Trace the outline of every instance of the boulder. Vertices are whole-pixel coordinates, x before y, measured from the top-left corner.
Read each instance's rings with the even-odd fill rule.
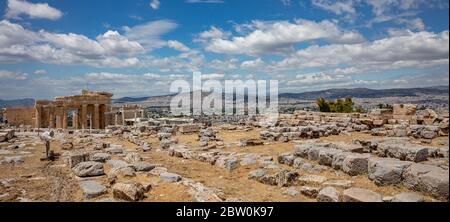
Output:
[[[285,164],[291,166],[292,166],[295,158],[291,153],[284,153],[279,155],[278,155],[277,159],[280,164]]]
[[[369,156],[368,155],[358,154],[353,154],[346,156],[342,164],[342,170],[346,173],[352,176],[364,174],[368,172],[368,160]]]
[[[427,193],[433,196],[438,199],[443,200],[449,200],[449,171],[436,166],[421,164],[412,164],[404,171],[403,176],[404,180],[404,184],[411,189],[418,191]]]
[[[381,195],[377,193],[370,190],[359,188],[350,188],[343,191],[343,202],[383,202],[382,197]]]
[[[401,183],[403,179],[402,175],[406,168],[410,166],[412,162],[405,161],[401,161],[397,159],[389,158],[382,158],[372,157],[374,158],[369,158],[368,163],[368,169],[369,179],[374,181],[375,184],[380,186],[385,185],[392,185]]]
[[[115,198],[128,201],[138,201],[144,199],[145,189],[145,188],[141,183],[129,181],[128,182],[120,183],[116,183],[112,188],[114,198]]]
[[[82,162],[78,164],[74,167],[72,169],[75,175],[81,177],[86,177],[95,176],[104,175],[104,173],[103,164],[98,162],[90,161],[86,162]]]
[[[150,171],[155,168],[155,165],[151,164],[147,162],[141,161],[133,163],[133,166],[136,171],[143,171],[147,172]]]
[[[89,161],[90,155],[89,157],[89,153],[85,152],[72,152],[74,153],[70,153],[68,157],[68,163],[71,168],[82,162],[84,162]]]
[[[298,179],[301,185],[312,184],[319,185],[323,183],[327,180],[327,178],[322,176],[316,175],[304,175],[298,178]]]
[[[312,198],[316,198],[319,193],[321,189],[320,187],[316,187],[302,186],[300,189],[300,193],[307,197]]]
[[[174,173],[172,173],[165,172],[160,174],[160,177],[163,181],[172,183],[173,182],[177,182],[181,180],[183,178],[179,175]]]
[[[103,163],[106,162],[106,161],[111,159],[111,155],[107,153],[95,153],[91,155],[90,160],[93,161],[99,162]]]
[[[215,163],[216,166],[227,169],[229,171],[233,170],[237,168],[239,163],[236,157],[222,156],[218,158]]]
[[[127,153],[124,159],[126,161],[130,163],[134,163],[137,162],[142,161],[142,157],[137,153],[132,152],[128,153]]]
[[[321,149],[319,152],[319,164],[328,166],[332,166],[333,160],[335,156],[342,152],[341,150],[335,149],[329,148],[331,149]]]
[[[84,181],[80,182],[80,187],[83,193],[84,198],[90,199],[93,198],[100,196],[103,194],[107,193],[107,190],[105,186],[98,182],[94,181]]]
[[[398,194],[394,196],[393,197],[391,201],[392,202],[423,202],[425,201],[423,197],[423,196],[420,195],[412,192],[405,192]]]
[[[126,162],[122,160],[116,160],[110,159],[112,160],[108,160],[107,159],[106,164],[112,168],[116,168],[129,166],[130,165]]]
[[[330,180],[325,182],[321,185],[328,186],[336,187],[338,188],[347,189],[352,187],[354,183],[353,181],[345,180]]]
[[[340,195],[338,191],[333,187],[329,187],[331,186],[327,187],[326,187],[321,190],[320,191],[317,195],[316,200],[319,202],[339,202],[339,197]]]

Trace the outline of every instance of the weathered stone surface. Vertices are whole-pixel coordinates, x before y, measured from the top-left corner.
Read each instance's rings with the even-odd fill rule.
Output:
[[[160,176],[161,179],[166,182],[177,182],[181,180],[183,178],[179,175],[174,173],[163,172],[165,173],[161,173]]]
[[[370,190],[359,188],[350,188],[343,191],[343,202],[382,202],[382,196],[379,194]]]
[[[298,196],[299,192],[300,191],[298,191],[294,188],[290,187],[292,188],[288,188],[283,191],[283,194],[294,197],[297,196]]]
[[[105,151],[111,154],[119,154],[123,153],[123,149],[119,147],[112,147],[105,149]]]
[[[137,162],[142,161],[142,157],[137,153],[132,152],[128,153],[127,153],[124,159],[126,161],[130,163],[134,163]]]
[[[291,166],[292,166],[295,158],[291,153],[284,153],[279,155],[278,155],[277,159],[280,164],[285,164]]]
[[[84,197],[89,199],[94,198],[106,193],[107,191],[106,187],[100,183],[95,181],[83,181],[81,182],[80,183],[80,187],[83,193],[83,195]]]
[[[68,157],[68,161],[69,167],[73,167],[82,162],[90,161],[89,160],[89,153],[85,152],[73,152],[75,153],[71,153]]]
[[[324,183],[327,179],[326,177],[317,175],[304,175],[298,178],[298,179],[301,185],[312,184],[318,185]]]
[[[216,166],[224,168],[230,171],[237,168],[239,163],[236,157],[235,157],[222,156],[218,158],[215,163]]]
[[[328,166],[332,166],[332,163],[335,156],[342,152],[341,150],[330,148],[328,149],[324,148],[319,151],[319,164]]]
[[[422,164],[412,164],[404,171],[403,176],[405,185],[411,189],[418,191],[425,192],[430,194],[436,198],[442,200],[448,200],[449,196],[449,171],[435,166]]]
[[[412,162],[405,161],[401,161],[397,159],[389,158],[381,158],[373,157],[368,159],[368,169],[369,179],[374,181],[374,183],[380,186],[383,185],[390,185],[397,184],[401,183],[403,178],[402,175],[406,168],[410,166]]]
[[[103,164],[98,162],[90,161],[86,162],[83,162],[78,164],[73,168],[72,169],[75,175],[79,176],[80,177],[84,177],[95,176],[104,175]]]
[[[349,152],[343,152],[335,154],[332,161],[332,165],[331,165],[333,169],[338,170],[342,169],[342,166],[345,158],[349,155],[351,155],[351,153]]]
[[[308,159],[312,161],[317,161],[319,158],[319,153],[322,148],[320,147],[314,147],[310,149],[309,148],[308,155]]]
[[[339,197],[340,195],[338,191],[333,187],[326,187],[321,190],[320,191],[315,199],[319,202],[339,202]]]
[[[266,175],[267,174],[267,170],[263,169],[259,169],[251,171],[250,170],[248,177],[249,179],[258,180],[262,177]]]
[[[150,171],[149,170],[149,174],[158,176],[162,173],[167,172],[167,168],[163,167],[156,167]]]
[[[147,162],[141,161],[133,163],[133,167],[134,167],[136,171],[143,171],[147,172],[155,168],[155,165],[151,164]]]
[[[136,176],[134,167],[128,166],[124,166],[122,167],[116,167],[111,169],[108,173],[108,177],[114,178],[117,177],[132,177]]]
[[[302,186],[300,189],[300,193],[307,197],[312,198],[316,198],[319,193],[321,189],[320,187],[316,187]]]
[[[304,164],[306,163],[305,159],[301,158],[295,158],[293,163],[293,167],[297,169],[300,169],[303,165]]]
[[[311,148],[311,146],[304,144],[300,145],[295,145],[294,148],[293,155],[297,157],[307,158],[308,157],[308,153]]]
[[[110,159],[112,160],[107,160],[106,163],[108,165],[112,168],[114,168],[125,167],[129,165],[128,163],[122,160],[116,160]]]
[[[383,143],[378,145],[378,151],[379,155],[385,157],[389,157],[398,159],[403,160],[415,162],[421,162],[427,160],[428,156],[428,149],[425,147],[420,146],[411,144],[392,144],[390,143],[384,144]]]
[[[145,189],[143,185],[141,183],[128,181],[128,182],[121,183],[117,183],[112,187],[113,193],[114,198],[115,198],[128,201],[138,201],[144,199]]]
[[[275,174],[276,182],[276,184],[280,187],[290,186],[290,185],[294,184],[299,175],[297,172],[287,170],[283,170]]]
[[[347,189],[352,187],[354,183],[353,181],[345,180],[330,180],[325,182],[321,185],[328,186],[336,187],[338,188]]]
[[[346,173],[352,176],[364,174],[368,172],[368,160],[369,156],[368,155],[356,154],[351,154],[346,157],[343,162],[342,170]]]
[[[391,201],[392,202],[423,202],[426,200],[421,195],[411,192],[403,192],[405,193],[401,193],[394,196],[393,197]]]
[[[91,155],[90,159],[91,161],[102,162],[102,163],[106,162],[106,161],[111,159],[111,155],[107,153],[95,153]]]

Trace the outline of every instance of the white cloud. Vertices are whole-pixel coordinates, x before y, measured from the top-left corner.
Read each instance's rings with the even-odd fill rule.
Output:
[[[168,43],[168,47],[179,51],[186,52],[190,50],[189,48],[182,43],[178,41],[174,40],[169,40]]]
[[[125,26],[124,29],[126,38],[132,41],[135,41],[139,43],[144,46],[146,50],[150,50],[163,47],[167,44],[166,41],[162,40],[161,37],[162,35],[171,31],[177,27],[177,23],[170,20],[157,20],[142,24],[132,27]]]
[[[33,73],[39,75],[47,74],[47,71],[42,69],[38,70],[37,70]]]
[[[11,19],[11,18],[18,19],[21,15],[25,15],[31,18],[36,19],[34,18],[45,19],[56,20],[62,17],[63,13],[59,10],[50,6],[46,3],[30,3],[24,0],[8,0],[5,17]]]
[[[261,58],[258,58],[254,60],[250,60],[242,62],[240,67],[243,69],[257,69],[262,68],[265,64],[262,60]]]
[[[337,15],[347,14],[351,14],[352,15],[356,14],[356,10],[354,6],[355,2],[354,0],[339,1],[321,0],[312,0],[312,4],[315,6],[324,10],[329,11]]]
[[[160,1],[158,0],[152,0],[150,3],[151,8],[155,10],[157,10],[160,6]]]
[[[211,40],[207,43],[206,50],[211,52],[231,54],[262,55],[272,53],[285,53],[293,50],[293,45],[303,42],[312,40],[325,39],[330,41],[350,43],[360,42],[365,39],[359,33],[352,31],[342,31],[335,23],[325,20],[318,23],[313,21],[305,20],[297,20],[293,23],[284,21],[267,22],[265,21],[254,21],[248,26],[254,30],[246,36],[239,36],[228,39],[221,37],[211,37]],[[218,36],[222,32],[217,32]]]
[[[281,69],[285,68],[326,67],[342,65],[354,65],[366,67],[371,67],[375,69],[392,69],[410,67],[419,67],[429,65],[448,64],[449,56],[449,32],[445,31],[437,34],[430,32],[415,32],[407,31],[408,35],[392,36],[370,42],[355,44],[335,44],[319,46],[316,45],[297,51],[295,55],[276,63],[276,68]]]
[[[225,74],[216,73],[212,73],[210,74],[202,74],[202,79],[223,79],[225,76]]]
[[[28,74],[24,73],[16,72],[5,70],[0,70],[0,79],[8,79],[19,80],[23,80],[27,79]]]

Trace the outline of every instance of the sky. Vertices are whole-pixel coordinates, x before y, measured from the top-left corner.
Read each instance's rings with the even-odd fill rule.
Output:
[[[14,99],[25,98],[48,99],[56,96],[76,94],[84,88],[91,90],[112,92],[115,98],[161,95],[167,94],[173,81],[179,79],[191,80],[193,71],[200,71],[205,79],[236,79],[279,80],[279,92],[300,92],[336,88],[349,88],[364,87],[376,89],[449,85],[449,4],[448,0],[212,0],[0,0],[0,99]]]

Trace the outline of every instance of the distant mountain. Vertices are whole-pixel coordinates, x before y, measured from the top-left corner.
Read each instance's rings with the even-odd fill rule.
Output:
[[[436,87],[416,88],[409,88],[387,89],[382,89],[378,90],[365,88],[341,89],[332,89],[317,91],[298,93],[283,93],[278,96],[281,98],[289,98],[303,100],[314,100],[320,97],[327,99],[334,99],[350,97],[355,98],[373,98],[396,97],[410,97],[416,96],[420,94],[435,95],[441,95],[449,93],[449,86],[434,86]]]
[[[26,99],[6,100],[1,100],[0,98],[0,108],[4,108],[9,107],[13,108],[18,107],[27,107],[34,106],[35,102],[35,100],[30,98],[26,98]]]

